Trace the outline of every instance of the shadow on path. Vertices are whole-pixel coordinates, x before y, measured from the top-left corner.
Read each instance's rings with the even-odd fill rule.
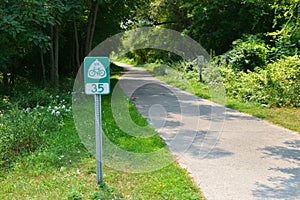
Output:
[[[294,165],[296,167],[288,167],[286,168],[282,167],[270,168],[270,170],[283,174],[283,176],[271,177],[268,178],[268,184],[262,184],[258,182],[256,183],[257,189],[253,191],[254,196],[265,199],[288,199],[290,200],[295,199],[299,199],[300,195],[300,140],[295,140],[293,141],[288,141],[284,142],[285,147],[281,146],[271,146],[260,149],[266,157],[273,157],[274,159],[283,160],[289,163]]]

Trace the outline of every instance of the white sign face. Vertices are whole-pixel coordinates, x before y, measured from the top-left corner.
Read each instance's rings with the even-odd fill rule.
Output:
[[[108,58],[109,57],[86,57],[84,60],[84,76],[85,94],[89,95],[102,94],[109,94],[110,92],[110,70],[109,66],[110,62]]]
[[[85,92],[89,94],[108,94],[109,92],[109,84],[107,83],[87,83],[85,86]]]

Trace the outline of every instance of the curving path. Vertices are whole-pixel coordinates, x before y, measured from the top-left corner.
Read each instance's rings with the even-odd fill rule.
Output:
[[[216,104],[170,86],[156,79],[143,69],[123,64],[116,63],[125,68],[126,73],[120,78],[120,84],[124,91],[134,102],[139,111],[155,128],[168,145],[171,151],[177,158],[180,165],[188,170],[196,183],[208,200],[223,200],[278,199],[291,200],[300,199],[300,134],[291,131],[271,124],[262,120]]]

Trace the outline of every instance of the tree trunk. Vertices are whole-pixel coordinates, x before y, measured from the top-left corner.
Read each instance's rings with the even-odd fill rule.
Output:
[[[7,72],[3,72],[3,83],[5,90],[8,90],[9,88],[9,83],[8,76]]]
[[[87,33],[85,53],[87,56],[88,54],[92,49],[92,45],[94,33],[95,28],[96,24],[97,16],[98,11],[99,3],[97,0],[95,6],[92,2],[91,6],[92,5],[90,9],[91,11],[88,18],[88,26]],[[92,12],[93,7],[95,7],[94,11]]]
[[[9,83],[11,88],[12,86],[12,89],[15,83],[16,76],[15,72],[12,72],[10,76]]]
[[[9,87],[13,87],[15,82],[16,74],[16,64],[17,66],[16,62],[17,64],[17,59],[15,58],[14,57],[13,62],[14,64],[12,65],[9,79]]]
[[[89,51],[93,50],[92,49],[93,40],[96,23],[98,10],[99,5],[99,1],[96,1],[95,9],[94,14],[93,21],[91,29],[90,38],[89,47]]]
[[[43,51],[44,50],[40,49],[40,57],[41,61],[42,75],[42,81],[45,81],[46,79],[46,70],[44,62],[44,56]]]
[[[54,51],[55,57],[54,74],[54,84],[55,86],[59,86],[59,75],[58,71],[59,67],[59,28],[57,24],[55,27],[55,35],[54,33],[55,37],[54,41],[55,43],[55,53]]]
[[[54,83],[55,69],[54,71],[55,66],[53,65],[55,65],[54,54],[54,37],[53,26],[51,26],[50,31],[51,42],[50,49],[50,80],[53,84]]]
[[[88,17],[88,21],[87,34],[86,38],[85,51],[85,56],[87,56],[90,51],[89,49],[90,35],[91,31],[92,19],[92,12],[90,12]]]
[[[58,26],[58,25],[53,26],[55,27],[51,27],[51,39],[50,56],[51,70],[50,79],[52,83],[56,86],[60,85],[59,84],[58,64],[59,43]]]
[[[74,19],[74,25],[75,41],[75,59],[76,67],[79,68],[80,66],[79,50],[79,44],[78,33],[76,21]]]

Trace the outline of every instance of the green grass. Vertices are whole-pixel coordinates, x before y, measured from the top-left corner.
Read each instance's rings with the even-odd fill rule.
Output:
[[[211,99],[208,86],[203,83],[200,83],[194,80],[188,80],[184,78],[183,78],[181,74],[175,70],[162,64],[155,64],[151,63],[153,64],[145,64],[141,66],[144,68],[157,78],[173,86],[181,89],[207,99]]]
[[[103,167],[104,177],[104,182],[99,187],[96,182],[96,166],[94,156],[90,154],[81,142],[74,123],[73,117],[69,115],[64,120],[62,127],[58,130],[51,133],[46,141],[36,151],[19,156],[0,177],[0,199],[8,200],[15,199],[146,199],[201,199],[203,198],[199,190],[188,175],[187,171],[179,167],[175,161],[170,163],[169,165],[157,171],[145,173],[128,173],[116,170],[107,166]],[[103,129],[106,130],[106,134],[120,147],[128,151],[137,152],[151,152],[166,146],[159,136],[155,133],[153,128],[148,129],[153,131],[153,136],[145,138],[135,138],[124,133],[113,119],[110,106],[110,96],[104,96],[102,100]],[[147,122],[138,112],[131,101],[129,105],[131,115],[136,123],[147,127]],[[116,69],[112,78],[112,84],[116,84],[116,79],[121,73],[120,69]],[[172,156],[169,152],[167,156]]]
[[[68,119],[62,130],[56,133],[56,136],[50,139],[48,144],[41,150],[30,154],[19,159],[14,165],[13,169],[1,179],[0,186],[0,199],[75,199],[80,197],[83,199],[201,199],[200,193],[189,177],[186,171],[177,166],[175,162],[164,168],[158,171],[147,173],[124,173],[104,166],[104,184],[98,187],[96,181],[95,158],[89,154],[81,143],[76,132],[72,119]]]
[[[300,108],[272,108],[264,107],[258,104],[241,102],[231,98],[226,97],[226,102],[221,102],[216,99],[213,100],[226,106],[227,107],[238,110],[245,113],[261,118],[270,122],[300,133]],[[142,66],[154,76],[163,81],[171,85],[186,91],[194,94],[203,98],[210,99],[211,101],[211,96],[209,92],[208,88],[205,84],[192,80],[187,80],[181,77],[178,72],[167,71],[169,72],[163,74],[157,73],[157,69],[161,64],[146,64]]]
[[[300,109],[298,108],[291,108],[287,107],[279,108],[269,108],[265,107],[255,104],[239,102],[235,100],[231,99],[228,99],[226,105],[227,107],[235,109],[252,115],[257,117],[268,121],[274,124],[276,124],[289,129],[292,130],[296,131],[300,133]]]
[[[139,65],[139,63],[133,58],[123,57],[119,58],[121,57],[116,57],[111,59],[113,59],[113,61],[117,61],[123,63],[129,64],[135,66]]]

